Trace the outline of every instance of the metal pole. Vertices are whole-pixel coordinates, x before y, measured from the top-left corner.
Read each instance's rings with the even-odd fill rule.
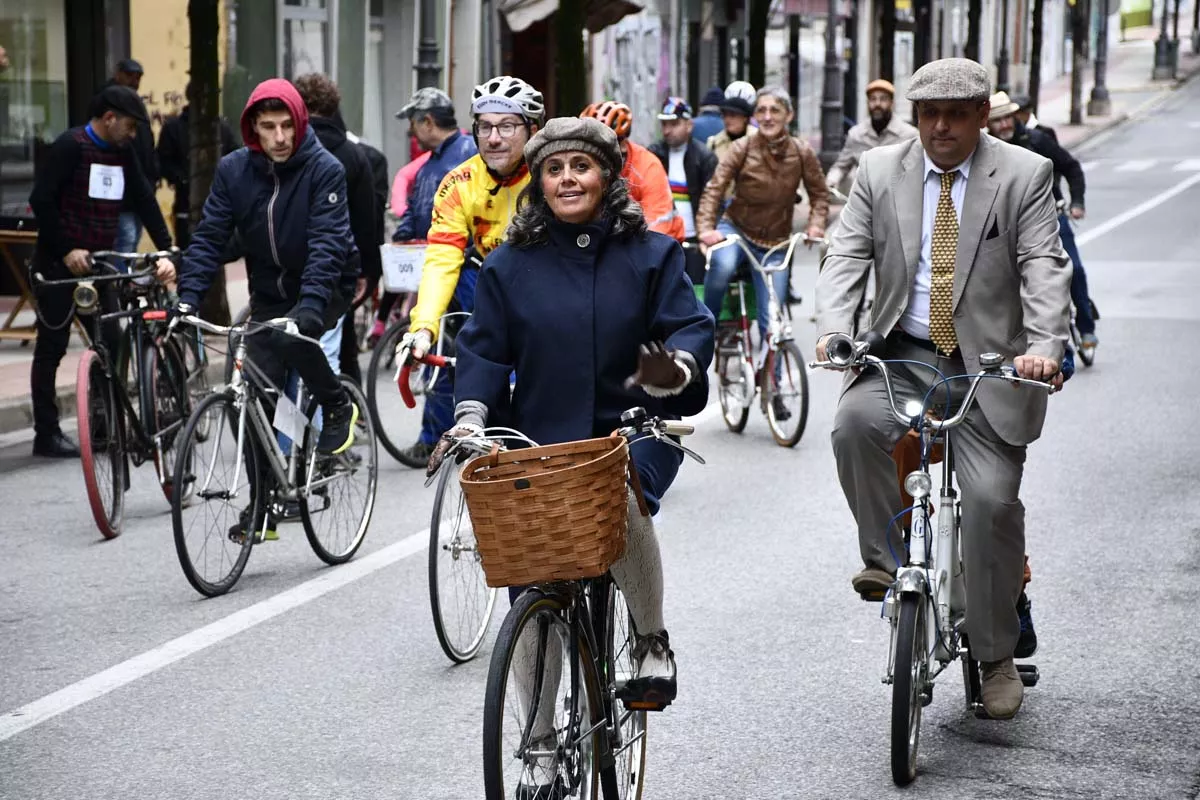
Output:
[[[1106,84],[1108,26],[1109,15],[1108,0],[1100,0],[1100,17],[1098,22],[1097,43],[1094,70],[1094,84],[1087,107],[1087,115],[1092,116],[1108,116],[1111,112],[1111,100]]]
[[[1162,0],[1162,8],[1160,26],[1160,35],[1155,44],[1155,57],[1152,78],[1156,80],[1163,79],[1169,79],[1173,77],[1173,71],[1171,63],[1171,44],[1168,36],[1169,0]]]
[[[1008,40],[1009,4],[1008,0],[1003,0],[1001,8],[1001,43],[997,63],[997,91],[1009,91],[1009,59]]]
[[[827,22],[825,36],[825,60],[821,128],[822,132],[820,160],[826,172],[830,168],[841,150],[843,137],[842,110],[842,80],[839,55],[837,49],[838,0],[828,0]]]
[[[1200,54],[1200,0],[1194,0],[1192,7],[1193,14],[1192,49],[1193,54]]]
[[[420,18],[419,23],[420,37],[418,47],[418,62],[415,66],[418,88],[438,87],[440,82],[439,44],[437,38],[437,0],[421,0],[419,12]]]
[[[978,62],[980,58],[980,29],[982,13],[982,0],[968,0],[968,30],[965,48],[965,57]]]
[[[1085,52],[1087,32],[1087,0],[1075,0],[1071,10],[1072,44],[1072,68],[1069,125],[1083,125],[1083,112],[1082,95],[1083,73],[1086,68],[1086,57]]]

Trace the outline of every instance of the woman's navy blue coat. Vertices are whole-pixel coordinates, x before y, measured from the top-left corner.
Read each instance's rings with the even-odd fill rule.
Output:
[[[698,414],[708,402],[707,372],[714,352],[714,318],[697,297],[685,271],[683,250],[671,237],[651,232],[620,237],[609,234],[607,221],[585,225],[552,223],[548,244],[518,249],[506,243],[488,255],[478,280],[475,309],[458,338],[455,401],[480,401],[489,409],[488,424],[512,426],[543,445],[607,435],[619,426],[622,411],[641,405],[652,415],[668,418]],[[679,396],[654,399],[639,388],[626,389],[623,382],[637,371],[639,345],[663,340],[668,349],[690,352],[701,373]],[[517,379],[510,403],[509,375],[515,368]]]

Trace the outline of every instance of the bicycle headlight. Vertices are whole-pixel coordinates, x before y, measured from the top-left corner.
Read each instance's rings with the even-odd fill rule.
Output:
[[[910,418],[916,417],[922,413],[924,407],[921,401],[917,400],[909,400],[905,406],[905,414]]]
[[[90,280],[78,283],[73,291],[73,301],[79,313],[89,314],[94,312],[98,303],[98,293],[94,285]]]
[[[932,489],[932,481],[931,477],[928,473],[921,471],[913,471],[905,479],[904,483],[905,491],[915,500],[919,500],[929,496]]]

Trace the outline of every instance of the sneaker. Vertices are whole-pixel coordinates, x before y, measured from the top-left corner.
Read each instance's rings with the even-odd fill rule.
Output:
[[[48,435],[35,437],[32,450],[35,456],[54,458],[80,458],[80,451],[76,444],[67,437],[60,431]]]
[[[636,676],[625,684],[620,693],[620,697],[628,708],[639,710],[662,710],[676,698],[677,690],[676,666],[673,652],[670,648],[668,633],[664,630],[653,634],[638,637],[632,653],[636,666]]]
[[[1098,337],[1093,333],[1081,334],[1081,348],[1093,349],[1097,347],[1098,343]]]
[[[238,522],[231,526],[228,532],[229,539],[238,544],[242,544],[247,534],[247,528],[253,524],[250,518],[252,513],[252,507],[248,506],[240,513]],[[279,537],[277,532],[278,522],[274,514],[267,512],[265,531],[253,531],[255,538],[255,544],[265,541],[277,541]]]
[[[855,591],[865,600],[882,600],[893,584],[894,578],[891,573],[875,567],[867,566],[852,577],[852,585]]]
[[[774,417],[777,422],[782,422],[790,419],[791,413],[780,396],[776,395],[772,397],[772,406]]]
[[[1014,658],[1023,659],[1031,657],[1036,653],[1038,645],[1037,638],[1031,615],[1031,603],[1026,593],[1022,592],[1017,603],[1017,611],[1020,624],[1020,632],[1017,644],[1014,651]]]
[[[347,399],[331,408],[324,409],[324,421],[317,445],[317,452],[324,455],[331,455],[340,453],[350,448],[354,441],[354,429],[359,417],[359,411],[356,404]]]
[[[375,347],[385,331],[385,326],[382,320],[375,320],[367,337],[367,346],[372,349]]]
[[[402,461],[406,464],[415,468],[425,468],[434,449],[434,445],[427,444],[423,442],[418,441],[408,448],[401,451]]]

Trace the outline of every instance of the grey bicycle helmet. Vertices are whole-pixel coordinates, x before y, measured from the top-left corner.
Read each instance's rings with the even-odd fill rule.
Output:
[[[540,124],[544,118],[545,110],[543,94],[521,79],[509,76],[497,76],[476,87],[472,94],[471,112],[474,117],[484,113],[507,113],[520,115],[530,122]]]

